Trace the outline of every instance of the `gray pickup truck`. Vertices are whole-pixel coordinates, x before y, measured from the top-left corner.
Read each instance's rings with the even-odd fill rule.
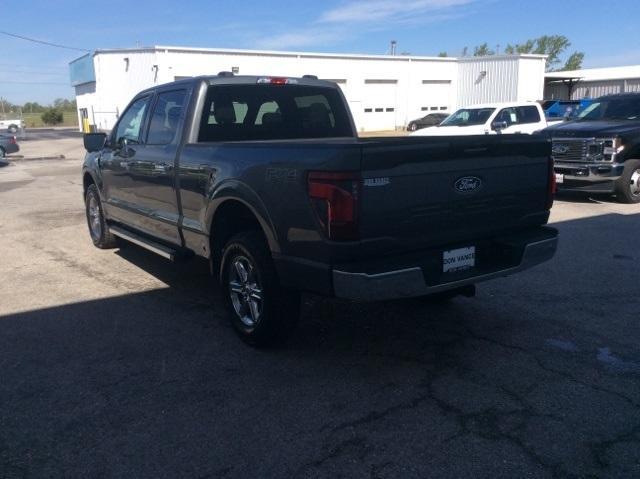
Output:
[[[299,318],[300,291],[356,300],[377,300],[469,291],[478,282],[522,271],[553,257],[557,244],[557,231],[546,226],[556,184],[548,139],[535,135],[407,138],[358,138],[345,100],[338,85],[308,76],[297,78],[219,75],[177,81],[141,92],[131,101],[110,134],[85,134],[86,156],[82,170],[88,227],[94,244],[100,248],[116,247],[121,240],[135,243],[169,259],[193,254],[207,258],[220,281],[232,324],[240,336],[251,345],[265,345],[286,337]]]

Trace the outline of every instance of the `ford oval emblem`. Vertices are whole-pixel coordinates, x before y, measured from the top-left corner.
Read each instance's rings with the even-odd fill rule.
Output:
[[[458,192],[463,193],[471,193],[479,190],[482,186],[482,181],[480,178],[473,176],[466,176],[458,179],[454,182],[454,187]]]
[[[569,151],[569,147],[567,145],[557,144],[552,146],[552,153],[555,154],[565,154]]]

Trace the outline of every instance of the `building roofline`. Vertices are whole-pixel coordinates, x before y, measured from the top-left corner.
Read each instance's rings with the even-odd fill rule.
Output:
[[[484,57],[446,57],[411,55],[382,55],[347,53],[334,53],[264,50],[185,47],[157,45],[155,46],[129,48],[97,49],[91,54],[95,55],[114,53],[148,53],[165,51],[195,53],[214,53],[226,55],[247,55],[310,58],[321,58],[367,60],[367,59],[393,61],[435,61],[442,62],[475,61]],[[524,54],[517,54],[513,55],[495,55],[483,58],[494,60],[520,58],[546,58],[546,55]]]

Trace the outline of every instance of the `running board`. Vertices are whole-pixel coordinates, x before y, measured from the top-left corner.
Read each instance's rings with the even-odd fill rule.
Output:
[[[176,255],[176,251],[170,248],[150,240],[131,232],[116,226],[109,226],[109,229],[112,234],[118,237],[137,245],[174,262]]]

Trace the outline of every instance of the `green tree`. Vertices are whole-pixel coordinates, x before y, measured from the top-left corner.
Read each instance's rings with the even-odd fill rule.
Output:
[[[442,57],[443,58],[448,57],[448,55],[446,51],[441,51],[443,52],[438,53],[438,57]]]
[[[63,113],[58,109],[54,107],[49,108],[41,114],[41,118],[43,122],[47,125],[55,125],[59,124],[63,122]]]
[[[475,46],[473,56],[479,57],[480,56],[487,56],[494,55],[495,51],[491,50],[486,42],[476,47]]]
[[[510,54],[526,54],[526,53],[547,55],[547,71],[554,71],[562,63],[560,58],[571,44],[568,38],[563,35],[544,35],[535,39],[531,39],[522,44],[518,44],[514,45],[508,44],[505,49],[505,53]],[[564,65],[563,70],[568,66],[575,67],[575,65],[581,66],[584,55],[582,52],[576,52],[572,54]]]
[[[582,68],[582,63],[584,59],[584,52],[573,52],[566,61],[564,65],[563,70],[577,70]]]

